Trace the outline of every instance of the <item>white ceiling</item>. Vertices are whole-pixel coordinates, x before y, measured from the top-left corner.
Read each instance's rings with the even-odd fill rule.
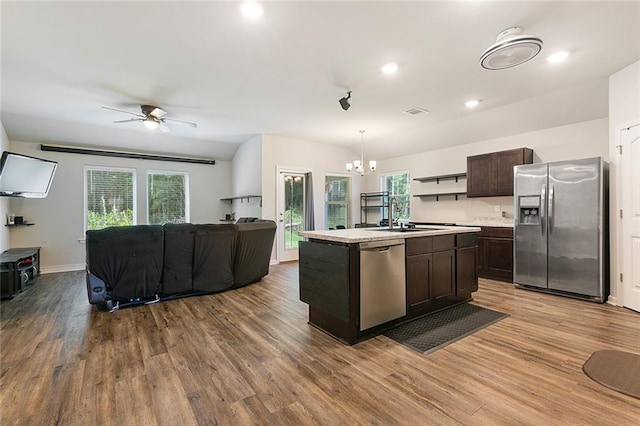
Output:
[[[365,150],[368,157],[382,159],[608,116],[608,76],[640,59],[640,2],[542,2],[538,1],[356,2],[264,2],[265,14],[259,21],[248,21],[239,12],[239,2],[15,2],[1,1],[1,118],[10,140],[42,142],[230,159],[240,143],[262,133],[346,146],[359,152],[359,129],[365,129]],[[485,71],[477,61],[499,32],[514,25],[544,40],[543,52],[528,63],[503,71]],[[100,108],[106,106],[137,112],[142,103],[161,106],[171,118],[198,123],[198,129],[175,127],[168,134],[147,130],[139,123],[112,124],[130,116]],[[562,49],[572,52],[567,63],[553,66],[545,61],[546,55]],[[401,70],[393,77],[384,77],[379,69],[387,61],[397,61]],[[353,89],[350,110],[342,111],[337,100]],[[430,110],[429,115],[413,116],[402,113],[413,106]],[[473,112],[462,105],[470,97],[483,100]]]

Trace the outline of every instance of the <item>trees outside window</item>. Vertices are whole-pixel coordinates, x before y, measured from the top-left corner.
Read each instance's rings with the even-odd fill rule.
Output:
[[[396,197],[398,204],[398,210],[394,210],[394,219],[398,219],[409,220],[410,208],[409,199],[410,189],[409,172],[401,172],[403,173],[388,174],[381,176],[381,191],[388,191],[390,197]]]
[[[177,223],[184,223],[189,221],[188,196],[188,175],[184,173],[152,172],[148,172],[147,177],[147,224],[154,224]]]
[[[351,208],[351,184],[351,178],[347,176],[330,176],[328,174],[325,178],[325,220],[324,229],[335,229],[340,225],[346,228],[350,228]]]
[[[100,229],[110,226],[127,226],[136,224],[135,193],[135,170],[108,168],[96,168],[86,167],[85,172],[85,230],[92,230]]]

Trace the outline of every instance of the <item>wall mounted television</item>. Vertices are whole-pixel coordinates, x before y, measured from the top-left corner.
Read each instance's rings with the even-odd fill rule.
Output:
[[[0,161],[0,196],[10,196],[28,198],[45,198],[49,192],[57,167],[57,162],[5,151],[3,151]]]

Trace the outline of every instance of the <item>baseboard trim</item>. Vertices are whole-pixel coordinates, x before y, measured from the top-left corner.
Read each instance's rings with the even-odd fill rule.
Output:
[[[46,274],[64,272],[78,271],[85,270],[86,264],[83,263],[81,264],[58,265],[52,266],[44,267],[40,270],[42,274]]]
[[[278,260],[272,259],[271,259],[269,264],[271,265],[275,265],[279,264]]]
[[[617,306],[621,306],[618,303],[617,297],[609,295],[607,300],[606,303],[609,304]]]

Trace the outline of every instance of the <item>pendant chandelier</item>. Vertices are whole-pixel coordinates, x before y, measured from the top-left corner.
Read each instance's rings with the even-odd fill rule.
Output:
[[[361,140],[361,154],[360,159],[357,159],[352,162],[346,164],[347,171],[356,173],[362,176],[368,175],[369,174],[376,170],[377,164],[375,160],[369,160],[369,171],[365,171],[363,153],[363,135],[366,130],[360,130]]]

